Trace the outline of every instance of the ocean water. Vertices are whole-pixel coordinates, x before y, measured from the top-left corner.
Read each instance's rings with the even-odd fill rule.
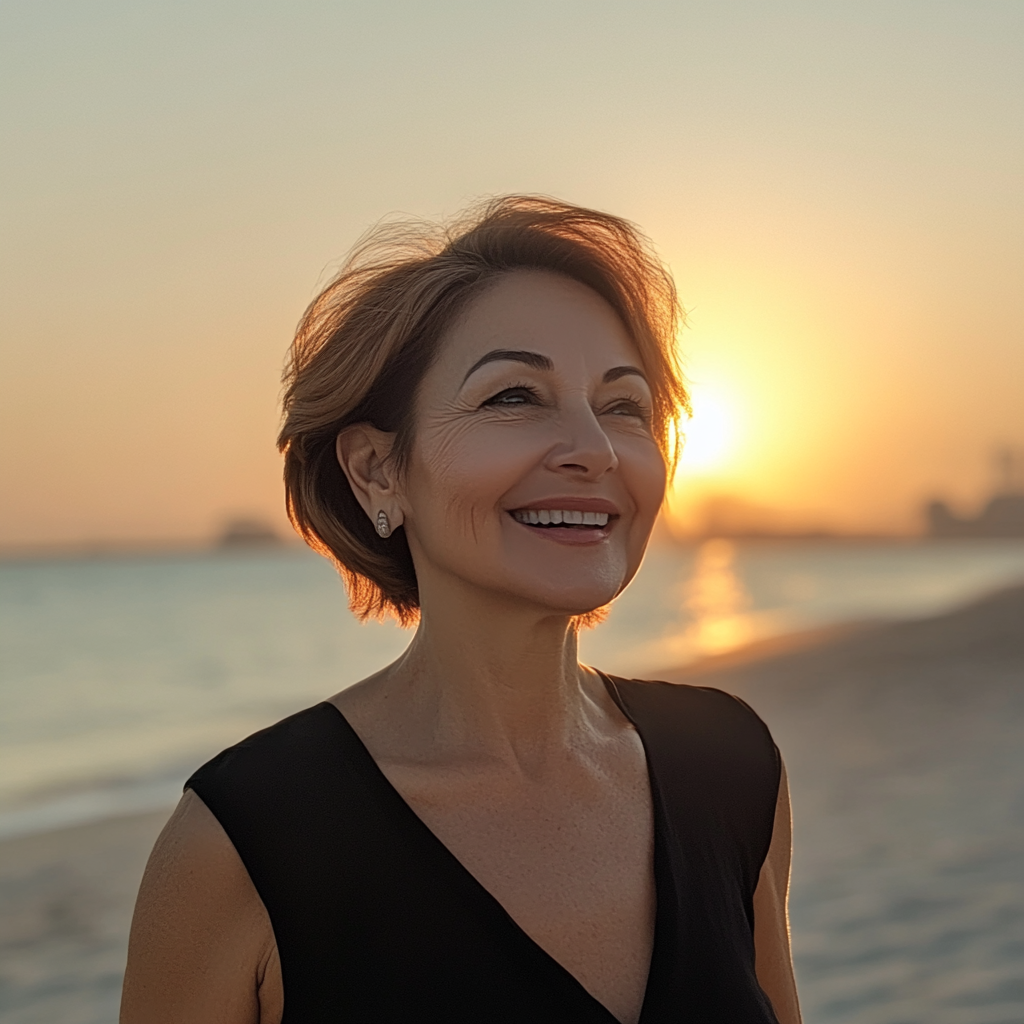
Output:
[[[342,584],[326,562],[303,549],[182,556],[0,562],[0,838],[168,805],[175,800],[188,773],[220,749],[285,715],[316,702],[375,670],[402,652],[410,634],[390,624],[359,624],[347,610]],[[642,676],[762,637],[844,621],[922,616],[943,610],[1024,575],[1024,542],[736,542],[713,540],[700,545],[653,547],[637,579],[613,607],[607,621],[581,638],[582,658],[614,673]]]

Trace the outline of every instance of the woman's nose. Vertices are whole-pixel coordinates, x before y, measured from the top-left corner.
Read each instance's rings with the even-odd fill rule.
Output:
[[[587,479],[595,479],[618,467],[618,458],[610,439],[588,402],[584,408],[567,409],[563,417],[564,439],[552,449],[548,460],[550,468],[563,473],[569,473]]]

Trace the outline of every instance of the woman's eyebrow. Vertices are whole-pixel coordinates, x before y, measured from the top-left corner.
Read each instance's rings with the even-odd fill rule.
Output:
[[[610,383],[624,376],[631,375],[638,376],[646,382],[646,375],[637,367],[630,365],[623,365],[608,370],[603,376],[603,383]]]
[[[523,363],[535,369],[549,371],[554,368],[553,363],[548,357],[538,353],[522,350],[504,350],[498,349],[490,352],[481,357],[469,370],[464,377],[463,384],[475,372],[485,364],[496,361],[513,361]]]

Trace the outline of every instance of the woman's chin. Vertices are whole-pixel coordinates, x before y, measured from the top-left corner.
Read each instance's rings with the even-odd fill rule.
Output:
[[[620,576],[614,582],[606,580],[596,581],[574,581],[573,585],[567,586],[564,580],[556,581],[545,581],[546,585],[518,589],[518,594],[526,603],[547,610],[554,615],[571,617],[588,616],[610,604],[622,589],[622,581]]]
[[[463,597],[484,616],[493,598],[497,599],[495,610],[519,605],[526,612],[568,617],[585,616],[605,607],[617,597],[635,573],[636,566],[626,552],[609,552],[606,547],[602,557],[564,559],[555,557],[537,558],[535,552],[503,552],[504,558],[490,559],[477,557],[455,560],[447,566],[445,574],[460,578],[462,588],[468,587]],[[421,585],[421,597],[426,611],[434,588]]]

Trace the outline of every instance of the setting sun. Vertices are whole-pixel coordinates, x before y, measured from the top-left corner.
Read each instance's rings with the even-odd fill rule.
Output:
[[[684,443],[681,461],[681,470],[685,473],[700,473],[715,472],[728,462],[734,451],[737,431],[737,416],[734,404],[717,388],[697,385],[692,388],[693,417],[683,426]]]
[[[746,440],[742,435],[748,412],[737,399],[735,388],[721,384],[717,378],[711,382],[702,371],[698,380],[690,382],[692,417],[681,424],[682,451],[667,498],[667,520],[675,529],[687,532],[695,527],[694,517],[700,504],[710,496],[723,491],[729,493],[742,486],[740,478],[744,477]]]

